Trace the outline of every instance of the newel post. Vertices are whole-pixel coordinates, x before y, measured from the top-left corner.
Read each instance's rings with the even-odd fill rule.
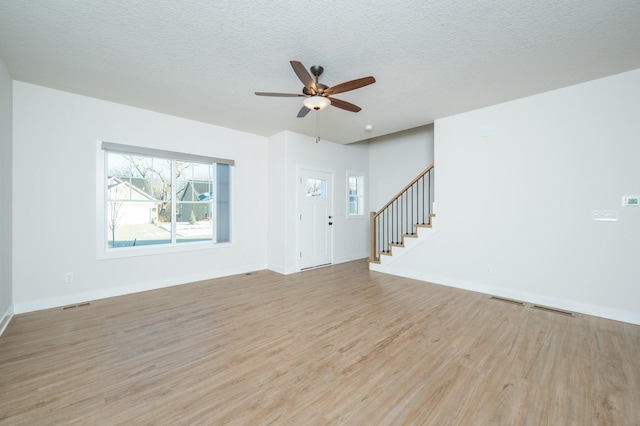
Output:
[[[370,212],[370,256],[369,261],[373,262],[377,261],[376,256],[375,250],[376,222],[375,217],[376,213],[374,212]]]

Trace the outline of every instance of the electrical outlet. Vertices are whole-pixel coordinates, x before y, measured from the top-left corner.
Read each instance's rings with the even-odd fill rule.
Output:
[[[487,275],[491,275],[492,273],[492,267],[491,265],[487,265],[486,270],[487,271],[485,271]]]
[[[66,272],[64,275],[64,281],[65,283],[69,283],[73,282],[73,272]]]

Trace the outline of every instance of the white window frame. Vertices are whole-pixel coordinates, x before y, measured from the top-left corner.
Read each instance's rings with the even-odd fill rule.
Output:
[[[214,231],[214,241],[185,242],[132,247],[108,248],[108,239],[105,231],[107,215],[107,188],[105,184],[107,177],[107,152],[121,152],[129,154],[176,159],[193,162],[214,163],[222,163],[232,166],[236,164],[233,160],[161,150],[136,146],[124,145],[103,141],[97,141],[96,146],[96,252],[98,260],[185,252],[192,251],[217,249],[232,246],[232,205],[229,206],[229,242],[215,243],[215,229]],[[229,167],[229,181],[233,182],[234,167]]]
[[[366,191],[365,188],[366,184],[366,180],[365,173],[355,171],[347,170],[346,187],[346,213],[347,219],[361,219],[365,217],[366,213],[365,211],[366,207],[365,202],[366,202],[365,195]],[[359,185],[358,191],[356,195],[358,206],[361,206],[361,212],[356,214],[350,213],[350,200],[351,196],[350,191],[350,182],[349,182],[351,178],[355,178],[361,180],[361,185]]]

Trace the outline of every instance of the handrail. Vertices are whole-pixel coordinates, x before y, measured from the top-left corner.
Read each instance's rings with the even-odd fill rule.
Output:
[[[382,208],[376,212],[374,217],[377,217],[379,215],[388,207],[394,202],[412,186],[432,169],[434,168],[435,162],[432,162],[429,166],[401,190],[386,204]]]
[[[433,193],[433,177],[434,163],[432,163],[399,192],[377,212],[370,212],[370,262],[379,262],[381,254],[390,255],[391,246],[403,245],[404,238],[408,236],[416,236],[418,226],[427,226],[431,224]]]

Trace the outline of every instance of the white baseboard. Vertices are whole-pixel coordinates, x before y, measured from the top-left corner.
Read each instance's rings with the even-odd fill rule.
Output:
[[[595,305],[539,294],[519,291],[473,282],[458,280],[447,277],[405,270],[372,263],[370,266],[370,270],[404,277],[441,285],[492,295],[555,308],[599,317],[633,324],[640,325],[640,312],[635,312],[615,309],[604,306]]]
[[[280,265],[269,264],[267,267],[268,270],[278,273],[282,275],[287,275],[286,270],[284,266]]]
[[[6,313],[1,317],[0,318],[0,336],[1,336],[10,322],[13,317],[14,313],[14,309],[13,305],[10,305]]]
[[[369,253],[363,252],[365,253],[358,253],[340,257],[334,259],[334,264],[337,264],[349,262],[357,260],[365,259],[369,257]]]
[[[63,296],[15,303],[13,311],[17,314],[47,309],[88,302],[101,299],[146,291],[212,279],[267,269],[265,264],[258,265],[251,265],[223,270],[215,271],[159,281],[126,286],[107,288],[93,291],[70,294]]]
[[[337,264],[349,262],[368,258],[368,253],[360,253],[358,254],[353,254],[336,258],[333,260],[332,264]],[[280,274],[285,275],[295,274],[296,273],[301,272],[298,268],[286,268],[282,265],[269,264],[267,269]]]

